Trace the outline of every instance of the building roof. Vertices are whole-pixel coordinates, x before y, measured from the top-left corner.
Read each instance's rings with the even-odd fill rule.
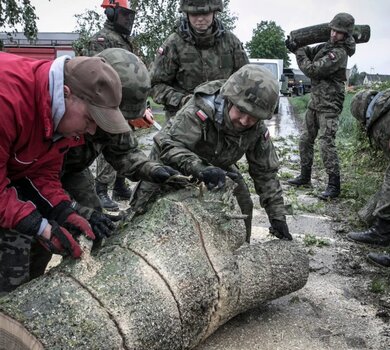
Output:
[[[390,81],[390,75],[378,74],[366,74],[365,79],[370,82],[381,82]]]
[[[24,34],[20,32],[10,33],[6,33],[2,32],[4,33],[0,33],[0,38],[3,42],[4,46],[53,46],[72,45],[73,41],[77,40],[79,37],[79,33],[69,32],[38,32],[36,40],[32,41],[28,40]]]

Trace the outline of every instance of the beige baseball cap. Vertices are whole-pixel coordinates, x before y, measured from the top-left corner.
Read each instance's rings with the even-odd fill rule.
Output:
[[[101,129],[109,133],[114,134],[124,133],[130,131],[130,127],[119,109],[122,97],[122,88],[120,78],[114,69],[100,57],[77,57],[67,60],[64,68],[65,76],[64,82],[76,96],[88,102],[88,108],[90,115]]]

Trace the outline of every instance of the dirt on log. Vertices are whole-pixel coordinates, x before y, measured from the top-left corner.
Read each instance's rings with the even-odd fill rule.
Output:
[[[20,287],[0,300],[0,349],[36,350],[107,349],[167,350],[192,349],[223,324],[236,315],[271,300],[298,290],[306,284],[309,272],[308,258],[304,249],[295,243],[275,239],[263,244],[248,245],[245,241],[245,229],[240,211],[232,194],[232,188],[228,186],[227,191],[204,192],[195,187],[174,192],[159,199],[145,215],[138,217],[121,229],[119,233],[107,240],[103,246],[84,254],[81,262],[67,259],[44,275]]]
[[[290,40],[295,42],[299,48],[300,47],[329,41],[331,30],[328,23],[324,23],[291,31],[289,36]],[[370,37],[370,25],[355,25],[353,36],[356,43],[365,43],[369,41]]]

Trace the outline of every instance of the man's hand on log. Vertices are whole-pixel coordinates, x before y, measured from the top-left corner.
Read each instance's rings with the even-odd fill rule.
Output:
[[[220,189],[224,187],[226,180],[226,172],[220,168],[218,167],[210,166],[205,169],[201,171],[197,177],[199,180],[204,182],[208,189],[209,190],[216,189]]]
[[[114,223],[111,220],[106,214],[94,210],[91,215],[90,219],[88,220],[97,239],[103,239],[103,238],[111,236],[115,227]]]
[[[179,171],[178,171],[174,169],[169,166],[160,166],[153,171],[151,175],[152,178],[155,183],[163,183],[169,179],[172,176],[180,174]]]
[[[74,234],[83,234],[88,238],[93,240],[95,239],[95,235],[88,221],[76,213],[71,213],[65,220],[63,226]]]
[[[298,46],[295,41],[290,38],[290,36],[287,36],[287,39],[285,40],[285,44],[287,48],[290,52],[295,54],[295,53],[298,48]]]
[[[277,237],[277,238],[285,240],[292,240],[292,237],[290,233],[289,234],[289,229],[286,222],[281,220],[273,219],[271,219],[271,226],[269,229],[270,233]]]
[[[60,226],[54,221],[49,221],[49,223],[46,227],[45,231],[40,235],[38,236],[38,240],[42,245],[46,249],[50,252],[54,254],[58,254],[64,256],[70,255],[76,259],[81,257],[82,251],[79,245],[70,233],[64,228]]]

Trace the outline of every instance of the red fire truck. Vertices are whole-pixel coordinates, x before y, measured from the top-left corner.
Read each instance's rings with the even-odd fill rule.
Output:
[[[4,33],[0,33],[0,39],[3,43],[3,47],[2,51],[38,59],[54,59],[63,55],[68,55],[74,58],[75,53],[72,47],[72,43],[79,38],[79,33],[49,32],[40,32],[37,36],[36,40],[30,41],[25,37],[23,33],[14,33],[8,34]]]

